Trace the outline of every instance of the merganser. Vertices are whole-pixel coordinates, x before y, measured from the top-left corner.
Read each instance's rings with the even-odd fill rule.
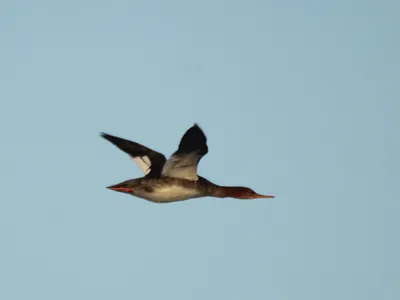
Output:
[[[144,177],[129,180],[107,187],[111,190],[132,195],[155,203],[166,203],[186,200],[196,198],[207,197],[247,199],[266,198],[274,198],[274,196],[266,195],[261,195],[249,188],[237,186],[219,186],[202,177],[197,174],[197,168],[200,161],[208,152],[207,139],[200,127],[195,123],[192,127],[188,129],[181,139],[178,150],[174,152],[168,160],[164,155],[140,144],[105,133],[99,135],[130,156],[140,169],[145,173]]]

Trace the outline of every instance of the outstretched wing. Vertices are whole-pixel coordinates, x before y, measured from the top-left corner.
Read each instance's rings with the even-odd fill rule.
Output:
[[[138,166],[146,175],[147,178],[157,178],[161,176],[161,172],[166,160],[164,155],[135,142],[124,139],[105,133],[101,133],[102,137],[130,156]]]
[[[207,139],[200,127],[196,124],[186,131],[181,140],[177,151],[166,161],[162,171],[162,176],[175,177],[194,181],[198,181],[197,167],[202,157],[208,153]]]

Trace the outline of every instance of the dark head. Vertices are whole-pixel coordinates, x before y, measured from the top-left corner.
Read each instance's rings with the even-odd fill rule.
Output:
[[[275,198],[275,196],[267,195],[262,195],[257,193],[251,189],[246,187],[221,187],[223,188],[225,197],[228,197],[240,199],[247,199],[268,198]]]

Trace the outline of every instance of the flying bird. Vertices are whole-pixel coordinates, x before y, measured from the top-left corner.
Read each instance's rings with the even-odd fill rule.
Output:
[[[111,190],[132,195],[155,203],[166,203],[186,200],[195,198],[206,197],[247,199],[266,198],[274,198],[274,196],[266,195],[261,195],[249,188],[238,186],[220,186],[198,175],[197,169],[200,161],[208,152],[207,139],[204,133],[196,122],[192,127],[188,129],[181,139],[178,149],[167,159],[163,154],[153,150],[135,142],[118,137],[105,133],[99,135],[130,156],[140,169],[144,172],[145,176],[140,178],[127,180],[123,182],[106,187]]]

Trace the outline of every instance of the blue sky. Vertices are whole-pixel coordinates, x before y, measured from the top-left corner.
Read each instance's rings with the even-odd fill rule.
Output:
[[[254,299],[311,300],[400,299],[400,261],[398,185],[399,181],[400,115],[399,1],[218,1],[75,1],[6,1],[0,3],[1,54],[0,59],[1,138],[0,157],[0,299],[19,299]],[[107,190],[106,186],[143,175],[127,156],[99,137],[99,132],[103,131],[136,141],[168,155],[175,151],[182,134],[197,121],[208,136],[209,152],[199,165],[199,174],[219,184],[248,186],[262,194],[273,194],[277,198],[252,201],[206,198],[164,205],[159,205]]]

